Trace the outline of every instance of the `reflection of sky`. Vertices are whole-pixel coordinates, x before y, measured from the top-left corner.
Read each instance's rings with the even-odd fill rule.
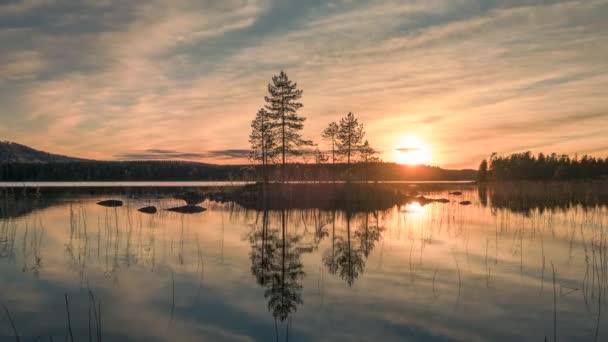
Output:
[[[349,288],[343,279],[329,273],[322,260],[324,253],[331,249],[332,234],[331,213],[311,211],[289,213],[287,232],[289,236],[300,236],[300,247],[314,246],[311,252],[300,255],[304,265],[303,304],[291,315],[290,340],[471,340],[516,340],[518,336],[533,340],[552,335],[552,303],[551,261],[562,286],[581,288],[585,270],[585,247],[597,234],[596,228],[606,225],[606,209],[523,216],[500,210],[494,213],[483,207],[435,203],[427,206],[413,219],[398,208],[376,214],[353,214],[350,225],[350,242],[357,249],[367,226],[370,233],[378,225],[382,238],[374,244],[362,273]],[[72,222],[68,203],[47,208],[20,219],[0,222],[0,233],[15,231],[14,259],[4,258],[0,261],[2,300],[10,309],[22,336],[52,333],[63,337],[65,327],[63,293],[68,292],[75,334],[84,338],[87,333],[87,286],[101,299],[104,337],[117,339],[121,336],[149,340],[274,340],[274,323],[261,287],[257,285],[251,271],[249,234],[253,228],[260,229],[261,215],[253,211],[233,211],[218,205],[209,206],[210,210],[201,214],[186,216],[164,212],[150,217],[135,211],[144,201],[131,202],[131,207],[103,208],[88,200],[72,204]],[[558,333],[562,340],[593,337],[595,319],[589,319],[581,290],[565,296],[559,296]],[[336,240],[348,241],[345,214],[336,214]],[[172,273],[175,280],[175,307],[173,323],[168,327],[171,314]],[[280,213],[270,213],[270,229],[280,229]],[[320,226],[329,234],[316,246],[314,231]],[[31,269],[38,254],[43,264],[36,279]],[[9,326],[2,325],[0,335],[11,336]],[[545,258],[544,282],[541,289],[543,254]],[[474,193],[466,192],[462,199],[474,199]],[[197,245],[201,251],[203,266],[201,270]],[[168,201],[154,201],[161,206],[169,206]],[[284,335],[285,322],[278,327]],[[590,309],[594,313],[598,305],[591,304]],[[65,251],[71,245],[72,257]]]
[[[0,131],[1,137],[58,153],[95,158],[176,158],[224,162],[243,161],[251,120],[261,104],[270,77],[283,68],[304,90],[305,137],[317,139],[325,125],[352,110],[366,125],[370,143],[383,153],[385,160],[394,159],[394,150],[412,133],[432,147],[434,164],[455,167],[472,167],[491,152],[505,153],[527,149],[573,153],[608,153],[605,137],[608,100],[603,91],[607,86],[608,8],[606,0],[505,0],[311,1],[282,0],[66,1],[25,0],[0,2]]]

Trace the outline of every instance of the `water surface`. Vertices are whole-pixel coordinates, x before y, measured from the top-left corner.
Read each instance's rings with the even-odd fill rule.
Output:
[[[6,211],[0,220],[0,302],[6,306],[22,340],[66,340],[69,324],[76,341],[98,340],[99,335],[106,341],[278,341],[475,341],[554,340],[603,340],[607,338],[605,306],[607,272],[606,237],[608,210],[604,204],[526,207],[471,187],[458,196],[442,191],[423,194],[428,197],[447,197],[450,203],[400,203],[386,211],[249,210],[232,203],[203,202],[206,212],[190,215],[162,211],[150,216],[136,211],[145,204],[165,208],[181,204],[177,200],[155,197],[111,196],[124,201],[124,207],[108,208],[95,204],[109,195],[72,196],[65,194],[44,205],[23,205],[20,211]],[[14,332],[5,314],[0,321],[0,340],[13,340]],[[66,296],[71,315],[67,323]],[[472,201],[472,205],[459,205],[464,200]]]
[[[84,187],[218,187],[239,186],[256,183],[252,181],[75,181],[40,181],[36,182],[0,182],[0,188],[49,188]],[[370,183],[397,184],[464,184],[473,183],[473,181],[375,181]],[[328,184],[333,183],[345,183],[342,181],[289,181],[290,184],[303,184],[310,183],[315,184],[324,183]],[[353,182],[356,183],[369,183],[367,182]]]

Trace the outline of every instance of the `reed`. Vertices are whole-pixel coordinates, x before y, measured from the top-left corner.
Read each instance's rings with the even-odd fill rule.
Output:
[[[74,339],[72,329],[70,313],[69,305],[68,300],[68,296],[66,292],[65,294],[65,301],[67,318],[67,322],[68,326],[67,326],[70,339],[71,342],[74,342]]]
[[[553,332],[554,342],[557,342],[557,297],[556,282],[556,278],[555,269],[553,263],[551,261],[553,280]]]
[[[3,307],[4,309],[10,324],[14,334],[15,338],[16,341],[19,342],[21,341],[17,330],[11,315],[8,309],[4,304]]]

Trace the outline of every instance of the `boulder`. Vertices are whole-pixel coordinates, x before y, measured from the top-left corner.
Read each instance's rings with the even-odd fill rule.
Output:
[[[157,212],[157,208],[154,206],[147,206],[139,209],[137,210],[143,213],[149,214],[153,214]]]
[[[461,205],[470,205],[472,204],[471,201],[462,201],[458,203]]]
[[[98,205],[108,207],[119,207],[123,205],[123,202],[119,200],[106,200],[98,202],[97,203]]]
[[[174,207],[166,209],[168,211],[176,212],[180,213],[189,214],[199,213],[207,210],[208,209],[199,206],[191,205],[188,205],[184,206]]]

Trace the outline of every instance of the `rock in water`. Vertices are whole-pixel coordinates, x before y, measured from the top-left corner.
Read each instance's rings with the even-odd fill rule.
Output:
[[[137,210],[141,212],[143,213],[152,214],[153,214],[157,212],[157,208],[154,206],[146,206],[141,208]]]
[[[187,205],[185,206],[175,207],[166,209],[167,211],[171,211],[180,213],[189,214],[199,213],[207,210],[208,209],[198,206],[191,205]]]
[[[205,195],[199,192],[193,191],[188,191],[175,195],[174,198],[183,200],[190,206],[194,206],[204,201],[205,199]]]
[[[423,206],[425,205],[433,202],[433,199],[427,198],[425,196],[421,195],[417,197],[415,197],[414,201],[418,202],[421,206]]]
[[[462,192],[460,191],[452,191],[454,192],[449,192],[449,194],[454,195],[462,195]]]
[[[107,207],[119,207],[123,205],[123,202],[119,200],[105,200],[97,203],[99,205]]]
[[[442,203],[449,203],[450,201],[448,199],[444,198],[440,198],[438,199],[434,199],[435,202]]]
[[[461,205],[468,205],[472,204],[471,201],[462,201],[458,203]]]

